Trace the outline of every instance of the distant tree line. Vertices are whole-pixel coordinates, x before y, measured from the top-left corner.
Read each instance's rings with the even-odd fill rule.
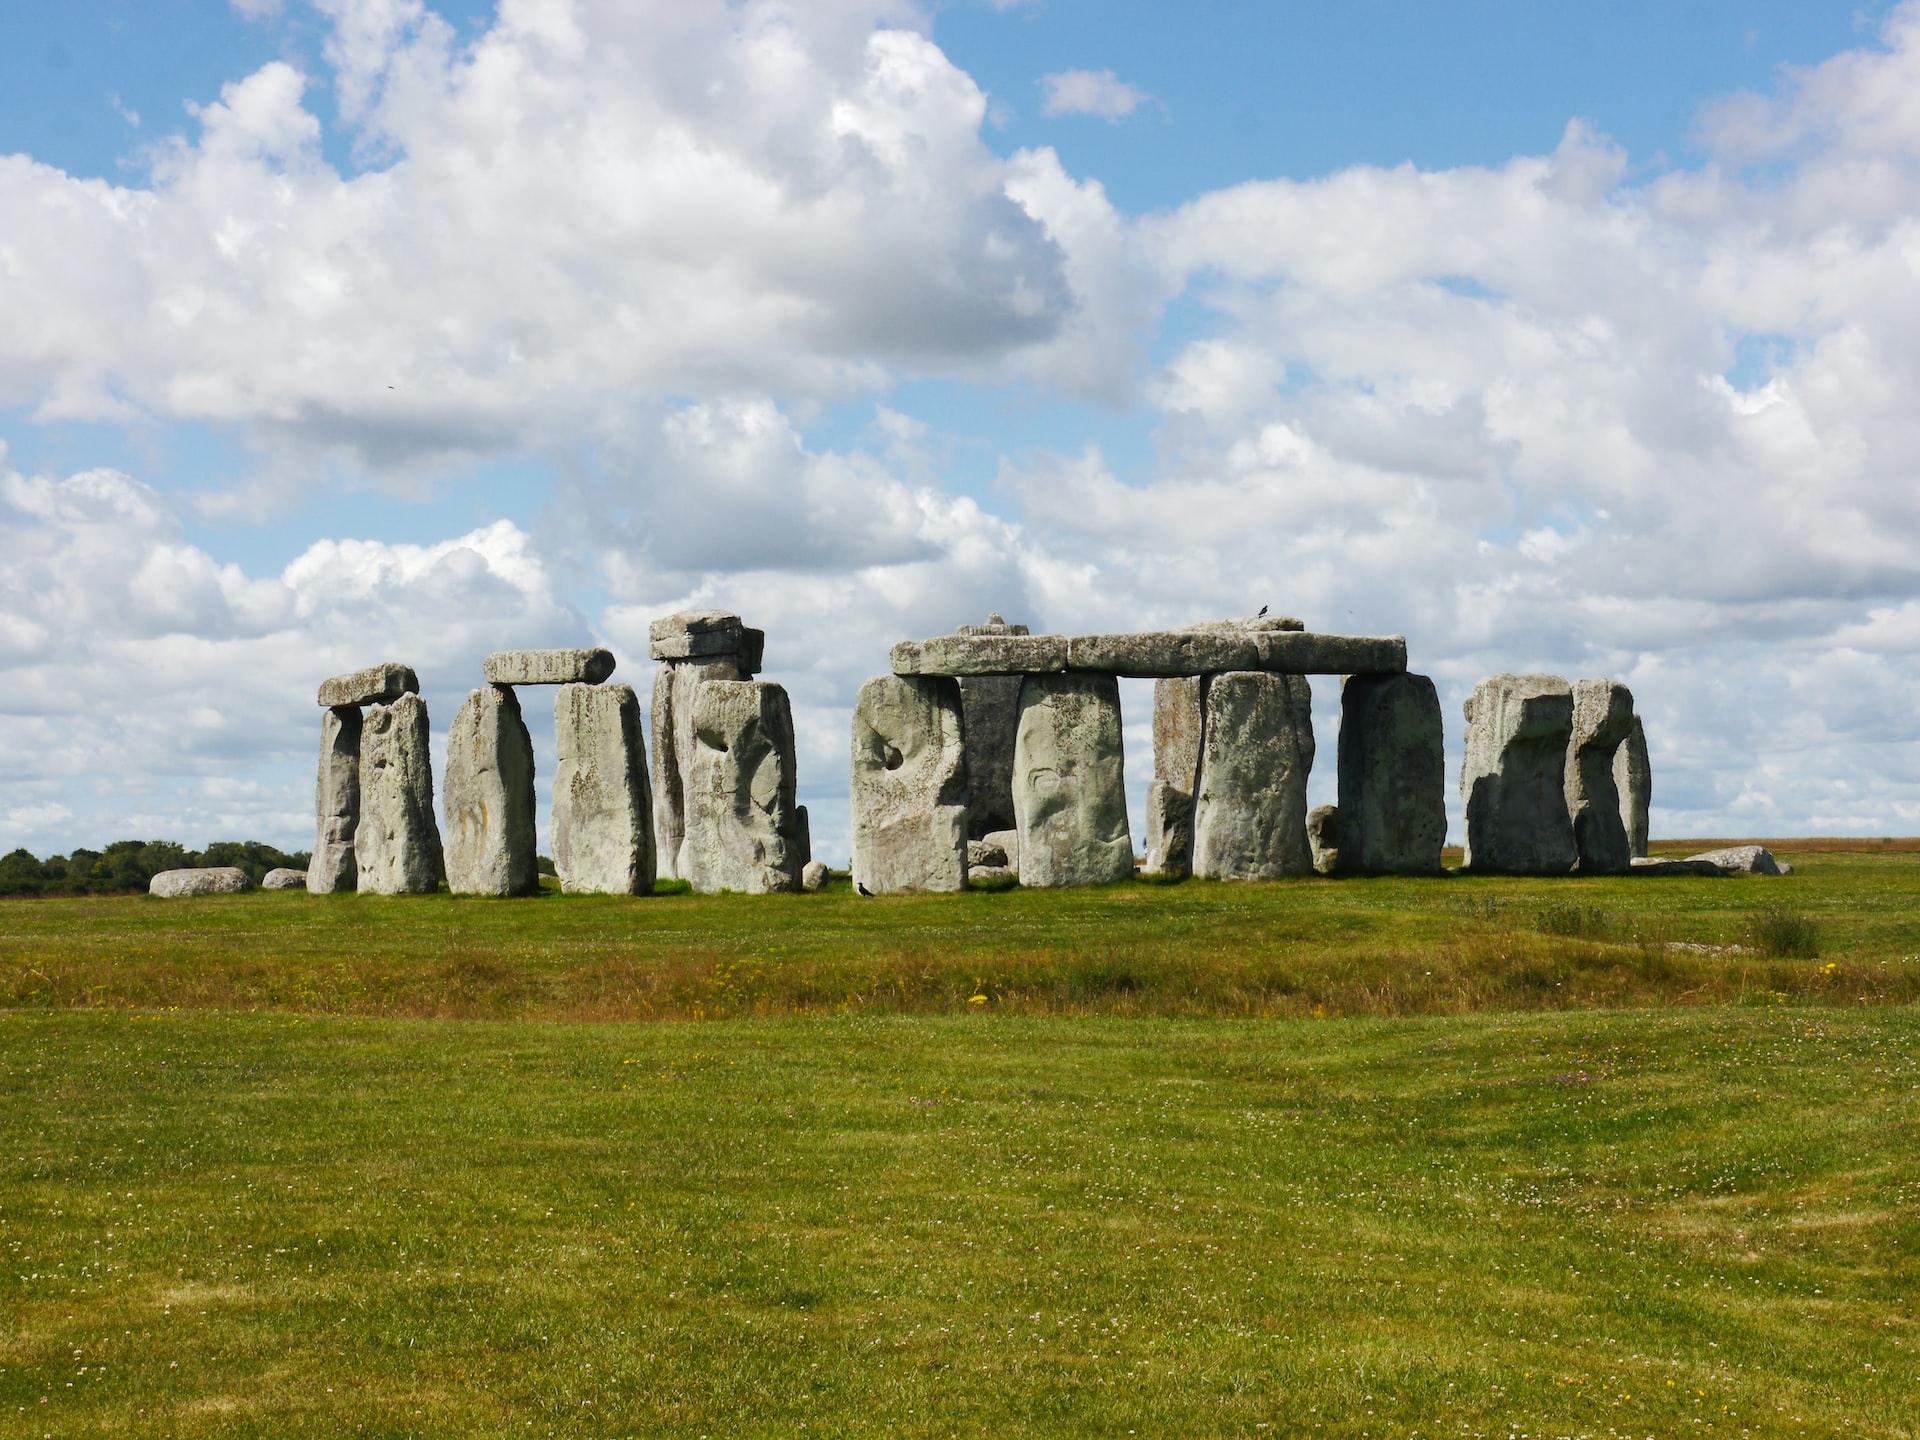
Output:
[[[212,843],[200,851],[191,851],[176,842],[126,840],[111,843],[101,852],[78,847],[69,855],[51,855],[43,861],[22,847],[0,858],[0,896],[109,894],[145,892],[153,875],[165,870],[233,866],[244,870],[257,882],[271,869],[285,867],[306,870],[311,855],[307,852],[287,853],[257,841]]]

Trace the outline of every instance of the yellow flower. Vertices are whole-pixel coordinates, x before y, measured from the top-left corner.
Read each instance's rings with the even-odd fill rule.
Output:
[[[988,996],[982,993],[977,993],[969,998],[968,1003],[972,1005],[984,1005],[988,1001]]]

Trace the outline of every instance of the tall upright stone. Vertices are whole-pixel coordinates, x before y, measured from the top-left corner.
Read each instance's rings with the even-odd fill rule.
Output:
[[[1573,687],[1573,718],[1565,778],[1566,803],[1573,826],[1579,869],[1582,873],[1621,874],[1630,870],[1632,850],[1614,777],[1616,755],[1634,730],[1633,696],[1626,686],[1603,678],[1577,681]]]
[[[1154,737],[1154,774],[1148,786],[1144,872],[1182,879],[1191,873],[1193,838],[1193,803],[1199,768],[1202,731],[1202,676],[1160,678],[1155,682]]]
[[[364,717],[360,772],[360,814],[354,841],[359,892],[375,894],[419,893],[436,891],[445,871],[440,834],[434,811],[429,718],[425,704],[417,694],[402,694],[390,704],[373,704]]]
[[[852,724],[851,802],[853,879],[875,894],[964,890],[967,879],[969,747],[963,743],[963,689],[953,678],[887,676],[870,679],[859,691]]]
[[[1307,833],[1307,784],[1315,749],[1311,718],[1311,688],[1305,675],[1244,671],[1207,676],[1202,697],[1204,716],[1197,786],[1194,796],[1192,875],[1212,879],[1267,879],[1312,874],[1312,853]]]
[[[966,752],[967,800],[971,838],[978,839],[991,832],[1014,828],[1012,792],[1013,756],[1021,678],[1015,675],[962,676],[959,681]],[[1029,635],[1027,624],[1008,624],[996,612],[982,625],[956,627],[956,635]]]
[[[316,785],[316,839],[307,875],[307,890],[312,893],[353,892],[358,886],[354,843],[360,810],[360,769],[363,717],[357,705],[330,706],[324,713]]]
[[[1339,870],[1367,874],[1440,874],[1447,828],[1445,759],[1441,709],[1436,687],[1428,676],[1404,674],[1349,676],[1342,685],[1338,758]]]
[[[1649,756],[1641,718],[1635,714],[1629,735],[1614,754],[1614,782],[1619,793],[1622,821],[1628,837],[1630,856],[1637,859],[1647,857],[1650,823],[1651,777]]]
[[[1131,876],[1133,853],[1125,799],[1121,717],[1117,679],[1109,675],[1057,673],[1027,676],[1022,684],[1015,744],[1013,793],[1022,886],[1055,887],[1112,883]]]
[[[626,895],[651,894],[655,878],[653,811],[638,699],[630,686],[576,683],[560,686],[555,700],[556,768],[550,828],[555,869],[565,891]]]
[[[651,655],[661,663],[654,680],[651,703],[655,861],[657,875],[664,879],[689,878],[683,855],[686,829],[686,786],[694,756],[693,705],[695,689],[707,683],[751,680],[759,671],[764,649],[764,632],[744,625],[734,612],[708,610],[683,612],[652,622],[650,634]]]
[[[683,859],[685,877],[701,894],[725,890],[759,893],[794,890],[800,881],[794,837],[795,783],[795,741],[789,701],[782,685],[750,681],[710,681],[693,686],[691,698],[692,759],[686,778]]]
[[[488,685],[472,690],[450,728],[444,788],[446,871],[449,888],[456,894],[511,896],[538,893],[533,749],[513,688]]]
[[[1579,858],[1565,792],[1566,761],[1573,720],[1573,693],[1566,680],[1553,676],[1500,674],[1482,681],[1466,704],[1467,733],[1461,785],[1466,820],[1465,861],[1469,869],[1495,873],[1526,874],[1565,874]]]

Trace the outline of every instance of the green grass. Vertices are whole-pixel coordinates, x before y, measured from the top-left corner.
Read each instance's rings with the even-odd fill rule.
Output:
[[[1919,1415],[1920,1011],[1780,1008],[1323,1021],[863,1017],[675,1025],[391,1021],[256,1015],[16,1012],[0,1017],[0,1430],[7,1435],[1503,1435],[1913,1435]]]
[[[1387,1015],[1604,1006],[1782,1002],[1909,1003],[1920,999],[1920,854],[1802,853],[1788,878],[1321,879],[1265,884],[1126,885],[1093,890],[860,899],[843,885],[825,895],[602,898],[309,897],[295,891],[160,902],[143,897],[0,902],[0,1007],[170,1007],[461,1018],[634,1019],[963,1011],[1063,1015]]]

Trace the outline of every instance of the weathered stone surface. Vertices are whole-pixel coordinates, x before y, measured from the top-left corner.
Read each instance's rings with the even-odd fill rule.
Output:
[[[868,680],[857,696],[852,729],[851,803],[853,879],[875,894],[965,889],[967,865],[967,779],[960,690],[952,678],[888,676]]]
[[[436,891],[445,872],[441,839],[434,812],[429,719],[424,701],[410,693],[388,705],[373,705],[366,714],[362,740],[360,777],[361,807],[354,843],[359,892],[380,894]]]
[[[246,871],[237,867],[211,867],[195,869],[182,869],[159,872],[150,881],[150,895],[163,898],[177,898],[242,892],[253,888],[254,883]]]
[[[650,626],[650,654],[655,660],[674,660],[714,656],[732,657],[741,673],[737,678],[749,679],[760,671],[764,648],[764,631],[744,625],[738,613],[719,610],[685,611],[653,621]]]
[[[354,839],[360,811],[360,759],[364,716],[355,705],[327,709],[323,719],[316,787],[316,838],[307,875],[307,889],[314,893],[352,892],[357,881]]]
[[[734,891],[756,893],[793,890],[800,882],[793,844],[795,796],[795,743],[789,700],[782,685],[755,681],[713,681],[693,686],[691,705],[693,747],[686,788],[686,833],[683,845],[684,874],[697,892]]]
[[[1441,708],[1434,682],[1424,675],[1352,675],[1343,682],[1338,756],[1339,862],[1342,870],[1364,874],[1440,874],[1447,829],[1445,802],[1446,772]]]
[[[1201,677],[1160,678],[1155,684],[1154,737],[1154,775],[1148,786],[1145,873],[1183,878],[1191,872],[1193,793],[1198,774],[1202,731]]]
[[[794,813],[794,828],[793,841],[796,861],[803,873],[806,866],[812,862],[810,819],[807,807],[803,805],[796,805]]]
[[[817,892],[823,890],[829,882],[830,874],[828,867],[818,860],[810,860],[803,868],[801,874],[801,884],[803,889],[810,892]]]
[[[967,865],[970,872],[975,868],[1000,868],[1009,866],[1009,856],[1001,845],[981,840],[970,840],[967,846]]]
[[[512,896],[538,893],[534,766],[531,742],[513,689],[490,684],[471,691],[451,726],[444,783],[445,867],[449,888],[456,894]]]
[[[418,693],[419,685],[415,671],[409,666],[388,662],[327,679],[318,686],[317,702],[322,708],[355,707],[376,703],[391,703],[403,694]]]
[[[1629,873],[1635,875],[1723,877],[1728,873],[1712,861],[1697,859],[1687,860],[1662,857],[1658,858],[1634,857],[1631,862]]]
[[[550,826],[555,870],[566,892],[635,895],[652,893],[655,876],[652,798],[638,701],[630,685],[569,684],[558,689],[555,702],[556,768]]]
[[[1307,818],[1307,833],[1314,872],[1321,875],[1333,875],[1340,867],[1340,840],[1338,807],[1334,805],[1322,805],[1309,810]]]
[[[1716,865],[1725,873],[1739,875],[1784,876],[1792,874],[1793,866],[1779,861],[1763,846],[1751,844],[1706,852],[1690,857],[1694,861],[1703,861]]]
[[[1648,848],[1651,789],[1650,760],[1641,718],[1635,714],[1629,735],[1615,752],[1613,772],[1615,785],[1619,794],[1622,823],[1627,835],[1630,854],[1635,858],[1646,857]]]
[[[1579,872],[1589,874],[1623,874],[1628,870],[1632,856],[1614,778],[1615,754],[1633,730],[1633,698],[1626,686],[1605,679],[1582,679],[1573,685],[1574,713],[1564,781],[1568,812],[1573,824]]]
[[[1303,621],[1295,617],[1275,615],[1257,615],[1248,617],[1228,618],[1200,622],[1180,628],[1187,630],[1271,631],[1304,631],[1306,627]]]
[[[1256,669],[1293,674],[1384,674],[1405,672],[1407,662],[1405,637],[1359,637],[1279,630],[1254,635],[1257,650]]]
[[[307,871],[283,867],[269,870],[262,879],[260,887],[270,890],[306,890],[308,883]]]
[[[1014,825],[1012,802],[1013,747],[1021,677],[1007,676],[971,676],[960,678],[968,783],[969,829],[974,839]],[[956,627],[956,635],[1027,635],[1030,629],[1024,624],[1008,624],[997,614],[991,614],[984,625]]]
[[[692,658],[662,664],[656,672],[652,695],[652,732],[655,862],[659,879],[684,879],[685,791],[694,751],[692,708],[694,692],[701,684],[751,679],[734,656],[719,655]]]
[[[1186,676],[1256,669],[1259,651],[1256,633],[1233,628],[1206,628],[1184,630],[1078,636],[1068,638],[1067,669],[1132,677]]]
[[[1207,677],[1202,698],[1204,718],[1199,769],[1193,809],[1192,875],[1212,879],[1267,879],[1308,874],[1313,866],[1306,826],[1306,789],[1315,749],[1311,720],[1311,688],[1304,675],[1235,672]]]
[[[978,675],[1056,673],[1066,669],[1068,640],[1061,635],[955,635],[899,643],[891,648],[891,670],[897,675],[968,676]]]
[[[1018,872],[1010,866],[983,866],[976,869],[970,867],[968,875],[969,889],[998,890],[1009,888],[1018,883]]]
[[[1056,887],[1111,883],[1132,876],[1133,852],[1126,808],[1120,707],[1117,679],[1100,674],[1031,675],[1023,682],[1015,747],[1014,799],[1021,884],[1032,887]]]
[[[1483,680],[1465,706],[1468,723],[1461,786],[1466,818],[1465,861],[1468,868],[1492,873],[1563,874],[1571,870],[1578,857],[1564,783],[1573,714],[1572,688],[1558,676],[1501,674]]]
[[[499,686],[530,685],[596,684],[605,681],[615,668],[616,662],[613,653],[605,648],[501,651],[488,655],[483,663],[483,673],[490,684]]]

